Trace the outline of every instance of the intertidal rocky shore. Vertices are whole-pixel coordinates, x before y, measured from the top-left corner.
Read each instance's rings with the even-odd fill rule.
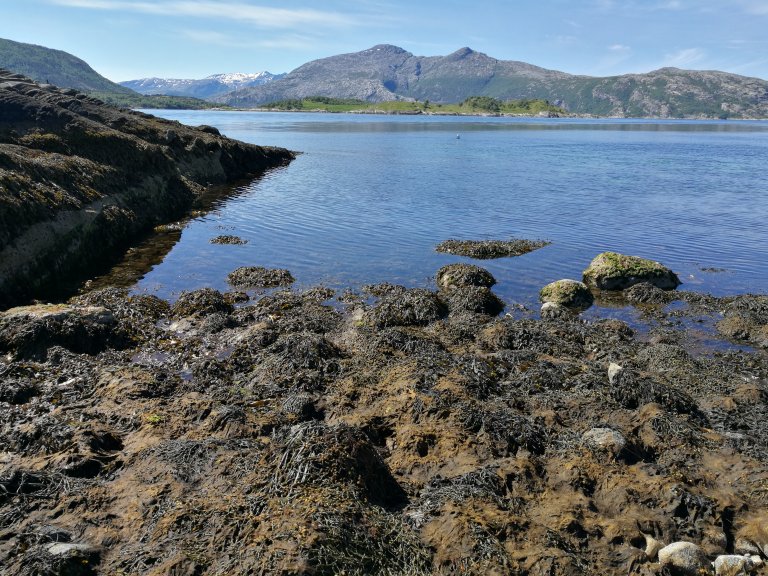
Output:
[[[292,152],[235,143],[209,127],[194,128],[103,105],[97,100],[0,71],[0,311],[0,433],[0,575],[63,575],[403,574],[636,575],[761,573],[768,548],[768,295],[720,298],[678,290],[678,276],[658,263],[614,253],[599,254],[580,280],[564,280],[541,287],[542,310],[529,310],[496,297],[493,276],[481,267],[455,263],[436,271],[436,290],[381,284],[342,294],[320,287],[300,292],[287,289],[295,280],[288,270],[243,266],[229,276],[234,293],[203,289],[181,294],[175,303],[111,287],[84,293],[64,303],[20,306],[114,258],[141,233],[181,217],[208,184],[230,182],[291,161]],[[486,257],[524,253],[543,244],[521,241],[497,242],[453,242],[446,251]],[[596,301],[637,308],[634,323],[582,313]],[[218,242],[242,243],[236,236],[220,236]]]
[[[492,275],[477,266],[455,265],[438,270],[436,291],[385,284],[366,287],[367,296],[317,288],[302,292],[280,289],[255,297],[206,289],[182,294],[175,303],[110,288],[81,295],[64,304],[16,308],[0,314],[0,565],[7,574],[518,574],[523,575],[760,573],[768,547],[768,296],[721,297],[659,288],[646,281],[609,294],[593,288],[594,296],[636,305],[643,327],[612,319],[585,319],[567,300],[552,303],[554,289],[541,294],[551,314],[507,305],[508,315],[497,315]]]
[[[75,284],[119,257],[130,244],[157,225],[173,221],[183,215],[210,184],[224,184],[261,174],[265,170],[288,163],[295,155],[288,150],[252,145],[222,137],[215,127],[190,127],[137,112],[114,108],[74,90],[36,83],[25,77],[0,69],[0,309],[38,297],[50,297],[67,284]]]

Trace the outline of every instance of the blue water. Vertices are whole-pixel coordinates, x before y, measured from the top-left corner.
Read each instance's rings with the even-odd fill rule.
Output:
[[[559,278],[577,278],[597,253],[611,250],[658,260],[676,271],[685,284],[681,288],[718,294],[768,291],[768,122],[722,122],[422,117],[246,112],[164,111],[155,113],[190,125],[211,124],[228,136],[256,144],[281,146],[303,152],[294,162],[242,188],[208,214],[191,222],[169,254],[138,282],[134,289],[172,299],[182,290],[210,286],[225,290],[227,273],[242,265],[289,268],[302,288],[320,284],[340,290],[382,281],[428,287],[437,269],[446,263],[469,260],[434,252],[434,246],[445,239],[546,239],[553,244],[524,256],[478,262],[497,276],[496,292],[508,303],[533,304],[540,286]],[[214,245],[208,241],[219,234],[233,234],[250,241],[244,246]]]

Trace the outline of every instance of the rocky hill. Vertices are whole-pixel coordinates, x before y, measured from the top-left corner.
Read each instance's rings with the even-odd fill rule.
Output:
[[[318,96],[361,99],[374,102],[403,99],[429,100],[435,102],[459,102],[470,96],[488,96],[504,100],[525,98],[546,99],[576,114],[627,117],[716,117],[757,118],[768,117],[768,81],[715,71],[692,71],[667,68],[644,74],[633,74],[602,78],[574,75],[538,67],[523,62],[498,60],[465,47],[447,56],[421,57],[392,45],[379,45],[365,51],[316,60],[303,65],[277,81],[214,98],[219,102],[241,107],[253,107],[273,101]]]
[[[285,74],[274,74],[265,71],[254,74],[242,73],[218,74],[212,75],[202,79],[181,79],[147,78],[120,82],[121,86],[131,89],[141,94],[152,95],[184,96],[204,99],[213,97],[237,90],[265,84],[281,78]]]
[[[136,112],[114,108],[73,89],[61,89],[49,84],[38,84],[23,76],[0,70],[0,307],[46,295],[63,284],[66,277],[79,277],[120,255],[129,242],[155,225],[181,216],[208,184],[228,182],[263,172],[267,168],[288,162],[294,156],[287,150],[254,146],[222,137],[214,127],[192,128]]]
[[[28,77],[38,82],[47,83],[66,88],[71,88],[84,92],[102,92],[124,94],[134,94],[132,90],[115,83],[102,76],[95,71],[84,61],[66,52],[31,44],[17,42],[5,39],[0,39],[0,67]]]

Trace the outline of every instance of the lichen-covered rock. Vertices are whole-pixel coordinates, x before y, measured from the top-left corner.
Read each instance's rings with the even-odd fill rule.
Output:
[[[588,287],[584,283],[568,279],[563,279],[551,283],[545,286],[540,290],[539,297],[540,301],[545,303],[549,302],[570,308],[581,309],[585,309],[592,305],[594,298]]]
[[[439,289],[448,290],[459,287],[474,286],[492,287],[496,282],[492,274],[483,268],[472,264],[457,263],[444,266],[437,272],[436,279]]]
[[[659,550],[658,554],[659,562],[662,568],[670,568],[681,574],[693,576],[708,573],[708,569],[710,565],[709,561],[700,546],[690,542],[681,541],[672,543]]]
[[[647,282],[663,290],[675,289],[681,282],[675,273],[658,262],[634,256],[630,256],[612,252],[604,252],[595,257],[583,274],[583,282],[589,286],[603,290],[623,290],[641,282]]]

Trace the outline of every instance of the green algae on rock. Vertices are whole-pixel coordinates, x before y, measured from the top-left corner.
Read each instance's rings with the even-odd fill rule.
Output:
[[[588,267],[583,273],[583,282],[589,286],[603,290],[623,290],[641,282],[647,282],[664,290],[671,290],[682,284],[675,273],[658,262],[634,256],[625,255],[614,252],[603,252],[593,259]]]
[[[588,287],[583,283],[578,281],[567,279],[563,279],[551,283],[545,286],[540,290],[539,297],[540,301],[544,303],[550,303],[571,308],[586,309],[592,305],[594,298]]]

